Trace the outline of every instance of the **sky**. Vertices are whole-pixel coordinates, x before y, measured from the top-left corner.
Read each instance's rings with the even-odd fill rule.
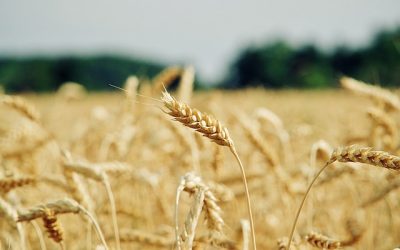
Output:
[[[229,64],[235,57],[239,50],[251,45],[274,41],[281,38],[296,46],[309,43],[313,43],[327,49],[340,45],[361,46],[368,44],[377,30],[384,28],[392,28],[400,26],[400,0],[283,0],[279,1],[261,0],[238,1],[234,0],[146,0],[142,1],[130,0],[55,0],[0,0],[0,56],[61,55],[79,55],[114,54],[152,59],[170,64],[192,64],[205,80],[215,81],[226,72]]]

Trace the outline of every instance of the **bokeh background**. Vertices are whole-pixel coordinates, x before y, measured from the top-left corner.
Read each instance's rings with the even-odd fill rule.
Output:
[[[259,85],[271,88],[315,88],[336,87],[338,76],[345,75],[385,86],[398,86],[400,82],[400,2],[396,0],[373,1],[355,0],[322,1],[318,0],[290,1],[267,1],[263,0],[243,1],[213,0],[195,1],[174,0],[166,1],[160,0],[140,1],[124,0],[120,1],[76,0],[62,1],[40,0],[36,1],[4,0],[0,2],[0,83],[7,92],[30,91],[51,91],[57,89],[63,82],[72,81],[77,82],[92,90],[110,90],[109,83],[119,85],[130,75],[136,75],[142,78],[152,77],[167,65],[193,65],[196,70],[196,88],[234,88]]]

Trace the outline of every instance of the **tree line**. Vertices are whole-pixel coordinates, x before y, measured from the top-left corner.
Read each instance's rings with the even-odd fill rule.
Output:
[[[296,48],[283,41],[279,41],[258,46],[250,46],[240,51],[229,66],[226,76],[215,86],[223,88],[239,88],[251,86],[262,86],[275,89],[284,88],[323,88],[336,86],[338,76],[347,75],[368,82],[377,83],[381,85],[391,87],[400,86],[400,27],[395,29],[382,31],[377,34],[369,45],[361,48],[351,48],[343,46],[334,49],[329,53],[312,44]],[[122,83],[128,76],[133,74],[143,78],[153,77],[167,65],[161,63],[115,56],[96,56],[94,57],[68,57],[0,58],[0,84],[10,92],[29,91],[51,91],[57,89],[63,82],[74,81],[82,84],[90,90],[101,90],[109,88],[107,83]],[[200,81],[201,75],[196,81],[196,87],[208,87],[207,83]]]

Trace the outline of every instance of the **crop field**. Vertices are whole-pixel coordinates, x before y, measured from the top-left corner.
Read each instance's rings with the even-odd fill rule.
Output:
[[[341,88],[332,90],[299,91],[293,90],[273,91],[259,88],[230,91],[192,91],[193,79],[190,72],[184,72],[176,90],[165,90],[174,72],[168,69],[150,82],[131,77],[121,86],[125,91],[110,87],[110,92],[88,93],[78,84],[66,83],[58,92],[49,94],[0,95],[0,249],[254,249],[254,239],[258,249],[287,249],[291,237],[290,249],[352,249],[375,250],[394,249],[400,245],[400,208],[398,172],[400,168],[399,148],[400,100],[396,91],[383,89],[348,78],[341,78]],[[244,186],[242,166],[248,182]],[[303,200],[304,204],[297,218],[297,213]],[[306,190],[313,181],[310,193]]]

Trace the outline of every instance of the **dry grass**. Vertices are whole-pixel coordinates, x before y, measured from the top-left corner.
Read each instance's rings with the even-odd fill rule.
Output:
[[[255,238],[258,249],[289,249],[334,249],[339,243],[345,249],[394,249],[397,245],[400,232],[398,174],[400,167],[398,130],[400,121],[397,93],[346,78],[341,81],[346,90],[306,91],[270,91],[259,89],[228,91],[192,92],[194,70],[190,67],[172,67],[150,81],[132,76],[128,78],[122,92],[75,95],[64,90],[57,94],[14,96],[0,96],[0,216],[0,249],[56,249],[62,247],[66,249],[200,249],[251,249]],[[177,92],[164,93],[163,100],[158,100],[164,87],[177,80],[181,83]],[[246,179],[235,167],[238,163],[246,172]],[[315,229],[323,234],[305,235]],[[179,185],[179,198],[176,207],[176,190]],[[351,141],[356,142],[358,146],[345,146]],[[156,97],[159,102],[141,95]],[[51,238],[42,236],[47,231]],[[245,190],[243,184],[244,179],[248,185]],[[247,213],[251,204],[251,216]]]

